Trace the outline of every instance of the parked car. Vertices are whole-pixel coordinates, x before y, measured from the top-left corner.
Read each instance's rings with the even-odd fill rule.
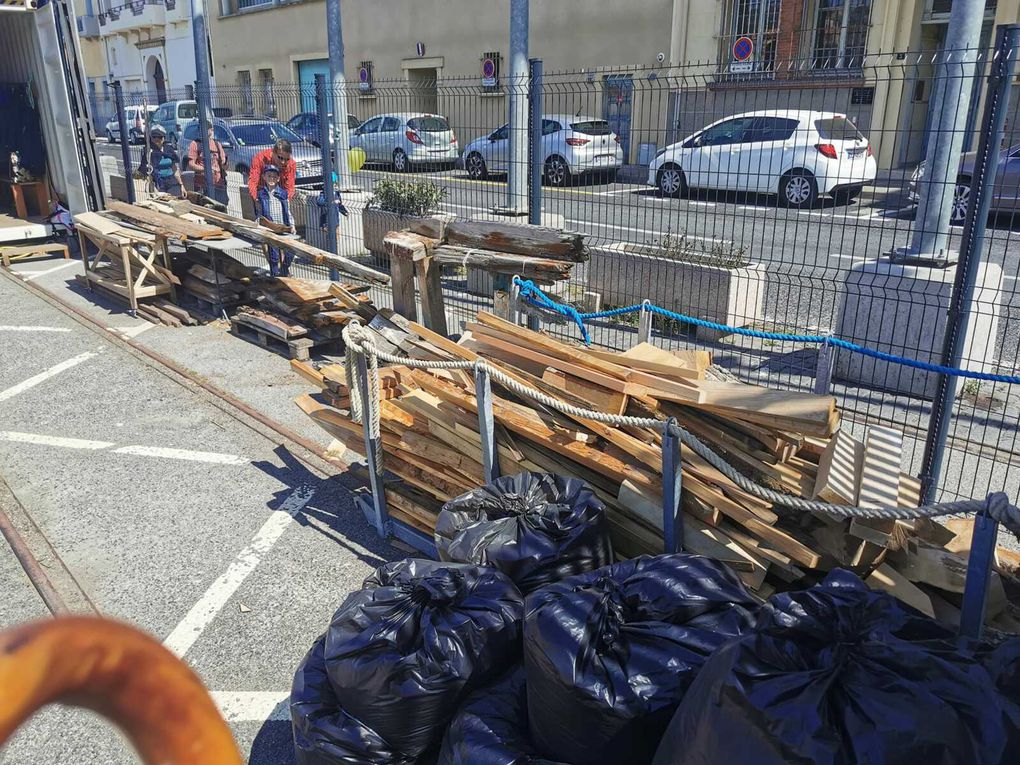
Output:
[[[1020,210],[1020,145],[1015,145],[1001,152],[997,162],[995,182],[991,196],[991,213]],[[962,224],[965,220],[969,204],[971,181],[975,171],[976,152],[969,152],[962,155],[956,178],[951,210],[951,223]],[[910,179],[908,189],[909,199],[916,204],[919,200],[919,187],[926,170],[926,162],[922,161],[915,170]]]
[[[321,154],[319,149],[303,139],[279,121],[262,118],[234,118],[230,119],[215,119],[213,123],[214,136],[223,145],[228,161],[228,169],[241,173],[246,178],[255,154],[274,145],[280,139],[286,139],[292,143],[292,157],[297,164],[296,183],[300,185],[319,183],[322,179]],[[199,138],[200,127],[197,121],[185,128],[180,147],[182,156],[186,156],[192,142]]]
[[[313,112],[303,112],[293,116],[285,125],[289,128],[300,135],[306,140],[314,144],[318,144],[320,137],[320,127],[317,113]],[[348,114],[348,125],[351,132],[355,131],[361,124],[360,120],[352,114]]]
[[[156,106],[152,105],[145,107],[138,105],[125,107],[125,122],[128,129],[129,143],[135,144],[144,142],[144,135],[146,114],[150,115],[156,110]],[[105,133],[107,140],[111,143],[117,143],[120,139],[120,127],[118,118],[115,114],[105,125]]]
[[[407,171],[414,165],[441,166],[453,166],[459,158],[459,149],[457,139],[446,118],[438,115],[419,113],[396,113],[375,116],[360,125],[351,135],[351,148],[361,148],[365,153],[367,162],[391,164],[395,171],[402,172]]]
[[[567,184],[573,176],[591,172],[601,172],[613,177],[623,163],[623,154],[618,136],[614,134],[606,120],[576,115],[546,115],[542,122],[542,141],[544,178],[552,185],[561,186]],[[509,164],[509,125],[505,124],[493,132],[470,143],[464,148],[464,166],[471,178],[484,179],[491,173],[507,172]]]
[[[711,124],[680,142],[659,151],[650,165],[647,184],[657,187],[664,196],[677,196],[692,188],[698,188],[778,194],[780,203],[791,208],[811,207],[820,195],[831,195],[843,201],[850,201],[875,179],[877,168],[869,142],[845,115],[827,112],[768,110],[730,116]]]
[[[193,100],[178,100],[160,104],[151,117],[152,124],[159,124],[167,131],[167,141],[171,144],[176,146],[185,129],[198,118],[197,102]]]

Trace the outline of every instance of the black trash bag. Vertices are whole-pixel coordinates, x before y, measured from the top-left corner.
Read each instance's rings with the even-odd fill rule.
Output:
[[[821,584],[804,591],[773,596],[763,609],[754,631],[725,645],[709,660],[683,700],[662,741],[653,765],[784,765],[793,761],[801,765],[963,765],[1000,763],[1005,745],[1003,714],[990,677],[964,641],[958,640],[954,632],[884,592],[872,592],[855,574],[837,568]]]
[[[524,650],[530,727],[533,740],[543,755],[581,765],[592,763],[625,763],[632,765],[649,762],[681,698],[708,656],[726,641],[752,628],[758,605],[733,572],[723,564],[701,556],[678,554],[632,559],[547,586],[527,597]]]
[[[1002,765],[1012,764],[1020,761],[1020,637],[1013,637],[990,648],[981,659],[983,665],[990,675],[1002,706],[1007,739],[1006,754],[1003,758]]]
[[[468,698],[455,715],[445,735],[437,765],[567,765],[543,758],[531,741],[528,728],[527,704],[524,665],[518,665],[493,684],[477,691]]]
[[[419,559],[409,559],[385,565],[365,580],[363,589],[349,596],[335,614],[325,639],[325,665],[341,708],[379,734],[392,748],[409,757],[418,757],[433,743],[438,744],[446,725],[467,693],[503,673],[519,659],[524,600],[512,582],[501,572],[481,567]]]
[[[295,765],[411,765],[415,761],[394,751],[378,734],[343,711],[337,701],[326,671],[324,652],[325,634],[317,640],[300,664],[294,678],[290,699],[290,707],[295,750]]]
[[[491,566],[508,575],[525,595],[547,584],[610,564],[613,558],[605,507],[583,480],[550,474],[526,472],[503,477],[447,502],[437,518],[435,537],[440,559]]]

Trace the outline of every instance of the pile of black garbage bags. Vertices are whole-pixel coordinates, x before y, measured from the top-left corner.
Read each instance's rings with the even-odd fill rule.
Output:
[[[438,763],[442,765],[781,765],[1020,763],[1020,638],[996,642],[963,641],[950,629],[883,593],[870,591],[856,575],[838,570],[809,590],[775,595],[762,605],[727,566],[699,555],[671,554],[614,562],[605,507],[582,481],[553,475],[527,473],[502,478],[445,504],[436,524],[436,542],[442,561],[409,559],[382,566],[345,600],[297,670],[290,700],[298,765]]]

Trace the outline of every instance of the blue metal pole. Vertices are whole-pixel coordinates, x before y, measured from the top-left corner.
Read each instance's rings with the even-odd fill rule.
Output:
[[[682,515],[680,510],[681,488],[681,476],[679,427],[674,417],[670,418],[666,424],[662,440],[663,531],[664,545],[664,552],[668,554],[682,551],[684,546],[684,533]]]
[[[120,134],[121,150],[127,189],[128,202],[134,204],[136,200],[135,195],[135,187],[131,167],[130,152],[122,87],[121,81],[114,81],[110,83],[114,92],[115,104],[117,111],[118,127]],[[143,156],[148,157],[149,146],[145,145]],[[151,160],[147,160],[146,167],[151,166]]]
[[[319,125],[323,180],[323,196],[326,207],[329,245],[327,249],[334,254],[338,254],[337,232],[339,224],[334,185],[332,179],[334,174],[331,148],[332,144],[330,129],[329,99],[324,76],[320,74],[315,74],[315,83],[316,101]],[[339,280],[339,272],[334,268],[329,269],[329,279],[335,281]]]
[[[500,476],[500,472],[494,426],[493,403],[490,380],[488,370],[479,364],[474,371],[479,428],[483,461],[484,478],[486,483],[490,483]]]
[[[979,640],[982,635],[988,587],[994,562],[995,547],[997,542],[999,524],[989,513],[993,503],[1007,504],[1006,494],[989,495],[987,508],[979,512],[975,516],[961,611],[959,635]]]
[[[543,63],[541,59],[530,59],[530,77],[529,100],[530,117],[529,126],[529,186],[528,223],[534,225],[541,225],[542,209],[542,178],[543,162],[542,139],[542,118],[543,108],[542,85]]]
[[[384,487],[381,472],[381,467],[376,460],[376,455],[379,444],[379,438],[373,437],[371,430],[371,418],[369,398],[367,362],[364,354],[357,354],[357,380],[362,402],[362,419],[366,459],[372,493],[373,516],[371,521],[381,538],[388,535],[389,520]]]
[[[999,26],[977,154],[974,163],[979,172],[972,183],[971,196],[961,240],[960,257],[950,301],[940,364],[956,368],[963,366],[967,330],[994,187],[999,156],[1020,41],[1020,24]],[[943,374],[939,376],[938,385],[932,406],[929,430],[922,462],[921,476],[925,503],[934,502],[940,478],[956,394],[957,377]]]

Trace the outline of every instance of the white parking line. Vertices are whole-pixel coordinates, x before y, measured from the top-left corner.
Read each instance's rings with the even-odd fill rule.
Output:
[[[315,490],[307,486],[300,486],[283,503],[279,509],[273,512],[249,543],[237,556],[224,574],[217,578],[205,593],[165,640],[163,645],[179,656],[183,657],[259,563],[264,555],[276,544],[297,513],[309,502]]]
[[[12,431],[0,431],[0,441],[18,442],[66,448],[99,450],[111,448],[111,453],[118,454],[228,465],[249,465],[252,460],[239,456],[230,454],[139,445],[130,445],[118,447],[112,442],[80,439]]]
[[[687,200],[687,203],[690,205],[706,207],[715,207],[716,203],[697,200]]]
[[[215,464],[242,465],[249,464],[251,460],[235,455],[160,447],[136,445],[130,445],[114,449],[112,453],[200,462]]]
[[[592,221],[584,221],[573,219],[567,219],[565,222],[572,225],[612,229],[647,234],[652,236],[661,237],[666,236],[666,233],[637,228],[628,227],[615,224],[599,223]],[[733,244],[732,240],[715,238],[690,234],[685,234],[685,238],[721,244]]]
[[[60,437],[10,431],[0,431],[0,441],[22,443],[78,449],[93,450],[107,449],[116,445],[111,442]]]
[[[0,401],[7,400],[75,366],[96,356],[97,352],[85,352],[77,356],[60,363],[18,384],[0,392]]]
[[[66,268],[73,266],[80,265],[79,261],[73,260],[69,260],[51,268],[40,271],[33,271],[30,276],[26,276],[26,281],[30,281]]]
[[[19,332],[48,332],[67,333],[71,331],[69,328],[51,327],[45,326],[9,326],[0,325],[0,331]]]
[[[259,692],[212,691],[210,694],[227,723],[242,722],[259,722],[273,720],[291,720],[288,702],[290,691]]]

